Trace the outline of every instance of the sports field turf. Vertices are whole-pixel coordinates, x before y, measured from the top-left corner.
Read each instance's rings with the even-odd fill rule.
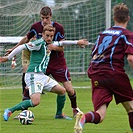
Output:
[[[41,96],[41,101],[40,105],[34,108],[29,108],[34,114],[35,115],[35,119],[32,125],[21,125],[18,120],[13,120],[13,117],[17,115],[19,111],[14,112],[12,115],[9,119],[9,121],[4,121],[3,118],[3,113],[4,109],[12,106],[21,101],[21,90],[20,88],[18,89],[0,90],[0,133],[73,133],[73,128],[75,121],[75,117],[71,120],[64,120],[54,119],[54,115],[56,110],[56,94],[54,94],[46,92],[47,93]],[[123,108],[121,104],[117,105],[115,105],[114,99],[108,109],[106,117],[103,123],[102,123],[98,125],[90,124],[86,124],[84,128],[84,132],[82,133],[131,133],[130,130],[128,122],[128,118],[126,114],[126,112]],[[91,101],[91,89],[78,88],[76,89],[77,93],[77,97],[78,105],[83,112],[88,112],[89,110],[93,110],[92,104]],[[72,117],[72,111],[70,106],[70,102],[67,95],[67,98],[65,106],[64,111],[68,116]],[[85,86],[89,86],[89,82],[85,83],[81,82],[83,83],[78,83],[78,85]],[[76,86],[77,82],[72,85]]]

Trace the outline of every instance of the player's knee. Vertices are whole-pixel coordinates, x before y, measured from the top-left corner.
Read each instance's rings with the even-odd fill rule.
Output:
[[[35,97],[31,97],[32,102],[34,106],[36,106],[40,104],[40,97],[39,97],[33,96]]]
[[[66,89],[62,87],[60,94],[62,95],[66,93]]]
[[[32,101],[33,105],[36,106],[40,104],[40,101],[36,100],[37,101],[33,100]]]
[[[75,93],[74,89],[68,89],[70,90],[66,90],[69,96],[73,96]]]

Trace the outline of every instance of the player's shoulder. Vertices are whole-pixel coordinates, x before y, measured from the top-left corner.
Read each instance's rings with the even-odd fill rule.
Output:
[[[133,36],[133,32],[127,29],[125,29],[124,32],[125,35]]]
[[[123,35],[129,36],[127,35],[133,35],[133,32],[132,32],[129,30],[128,29],[116,26],[112,26],[114,27],[111,27],[108,29],[102,32],[101,34],[108,34],[120,36]]]
[[[43,40],[43,38],[39,38],[41,39],[37,39],[32,42],[33,44],[38,45],[42,44],[46,41]]]
[[[33,27],[41,26],[41,21],[40,21],[33,23],[32,26]]]
[[[63,25],[57,22],[53,22],[53,27],[55,27],[57,29],[63,28]]]

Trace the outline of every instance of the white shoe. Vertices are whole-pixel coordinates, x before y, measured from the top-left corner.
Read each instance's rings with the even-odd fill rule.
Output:
[[[84,116],[85,117],[83,113],[84,112],[78,112],[76,116],[76,120],[74,128],[74,133],[82,133],[83,129],[84,122],[82,125],[81,120]]]
[[[78,108],[73,108],[73,117],[76,118],[77,113],[82,111],[77,107]]]

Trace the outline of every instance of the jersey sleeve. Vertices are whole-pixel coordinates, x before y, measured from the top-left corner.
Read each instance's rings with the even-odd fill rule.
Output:
[[[38,39],[38,40],[31,42],[25,44],[26,48],[30,51],[36,50],[37,52],[39,50],[44,43],[43,39]]]
[[[126,49],[125,53],[128,54],[132,54],[133,56],[133,34],[131,34],[127,37],[128,39],[128,41],[125,41],[126,45]]]
[[[33,37],[34,37],[35,33],[34,26],[32,24],[32,28],[31,26],[29,33],[28,31],[27,36],[29,40]]]
[[[54,37],[54,41],[60,41],[65,39],[64,30],[63,26],[61,24],[54,22],[54,25],[53,25],[56,29],[55,36]]]
[[[58,46],[64,46],[76,44],[79,42],[77,41],[67,40],[64,40],[60,41],[55,41],[54,40],[53,45]]]

